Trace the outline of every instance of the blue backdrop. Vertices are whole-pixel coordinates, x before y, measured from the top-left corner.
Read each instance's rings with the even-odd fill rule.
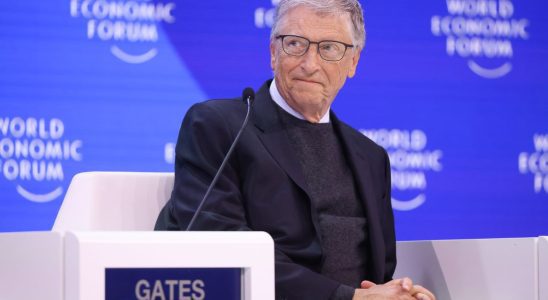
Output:
[[[246,85],[257,88],[271,76],[268,45],[273,11],[277,1],[150,1],[74,0],[46,1],[0,1],[0,231],[50,230],[73,174],[94,170],[139,171],[171,171],[173,167],[173,149],[182,117],[190,104],[210,98],[238,96]],[[335,102],[333,109],[340,117],[388,150],[392,164],[393,203],[399,240],[421,239],[509,237],[548,234],[548,58],[548,20],[544,17],[548,9],[546,1],[427,0],[421,1],[392,0],[388,1],[363,1],[366,18],[367,39],[356,77],[348,81]]]

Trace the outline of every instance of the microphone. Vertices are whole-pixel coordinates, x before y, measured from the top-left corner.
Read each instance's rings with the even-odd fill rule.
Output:
[[[248,87],[244,89],[242,93],[242,100],[250,106],[251,105],[252,105],[254,100],[255,94],[253,89],[249,87]]]
[[[243,90],[242,95],[242,99],[247,106],[247,111],[243,123],[238,132],[215,175],[198,206],[194,214],[185,231],[189,231],[200,213],[202,209],[204,204],[217,181],[234,149],[240,137],[248,122],[251,110],[252,105],[255,95],[254,90],[248,87]]]

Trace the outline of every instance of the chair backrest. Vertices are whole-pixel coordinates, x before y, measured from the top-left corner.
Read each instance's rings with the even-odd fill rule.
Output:
[[[174,173],[123,172],[86,172],[77,174],[73,178],[53,226],[53,231],[79,230],[153,230],[156,219],[160,211],[169,198],[173,187]]]

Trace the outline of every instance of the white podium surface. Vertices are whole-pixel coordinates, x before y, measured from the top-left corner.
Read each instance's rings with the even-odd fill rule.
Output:
[[[548,236],[539,237],[538,242],[539,267],[539,300],[548,300]]]
[[[416,242],[400,242],[397,249],[398,261],[395,278],[410,276],[416,283],[426,286],[434,292],[438,299],[449,300],[491,300],[539,299],[539,290],[537,238],[515,238],[511,239],[457,240],[424,241]]]
[[[66,299],[78,299],[83,300],[100,299],[104,298],[105,284],[105,268],[120,268],[124,267],[149,268],[243,268],[244,281],[253,284],[244,286],[245,299],[274,299],[274,243],[268,234],[261,232],[74,232],[68,232],[66,237],[65,294]]]

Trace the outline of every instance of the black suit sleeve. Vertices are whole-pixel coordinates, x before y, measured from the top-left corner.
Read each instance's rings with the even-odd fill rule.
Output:
[[[244,117],[226,116],[232,114],[239,115],[241,110],[237,109],[233,110],[221,111],[207,103],[194,105],[187,113],[183,121],[176,146],[175,177],[174,188],[170,200],[161,213],[156,224],[156,230],[181,230],[185,229],[222,161],[231,144]],[[193,226],[192,230],[216,230],[229,231],[252,230],[249,226],[246,217],[245,202],[253,199],[247,199],[241,188],[244,179],[239,171],[238,146],[230,159]],[[330,295],[338,288],[338,283],[294,262],[276,246],[275,253],[276,299],[329,299]]]
[[[383,233],[385,241],[385,267],[384,282],[387,282],[393,279],[393,275],[395,271],[397,261],[396,256],[396,239],[395,232],[393,211],[391,203],[391,173],[389,157],[385,150],[383,149],[385,164],[385,176],[384,181],[386,185],[383,198],[385,219],[382,227],[384,232]]]
[[[219,114],[212,108],[205,104],[197,104],[190,108],[183,121],[176,146],[175,177],[174,187],[171,197],[170,206],[171,214],[177,223],[177,227],[172,229],[184,230],[192,217],[222,161],[236,134]],[[193,230],[250,230],[246,221],[242,195],[239,188],[240,180],[236,169],[235,156],[233,155],[219,178],[195,223]]]

